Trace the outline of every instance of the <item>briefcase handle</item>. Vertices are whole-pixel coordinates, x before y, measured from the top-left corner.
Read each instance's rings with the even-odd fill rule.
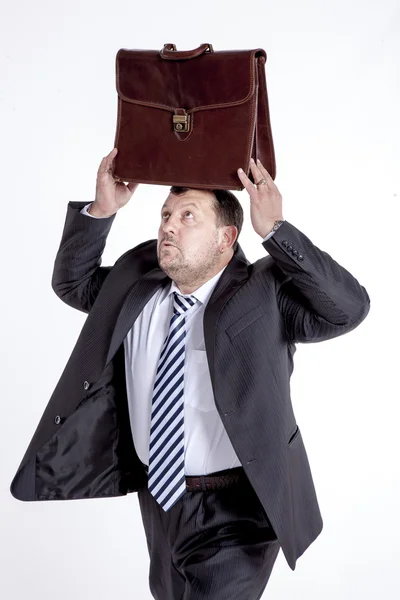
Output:
[[[163,48],[160,52],[160,56],[164,59],[170,60],[174,60],[189,59],[197,57],[209,50],[210,53],[213,52],[213,48],[211,44],[205,43],[196,48],[192,50],[182,51],[176,51],[176,44],[164,44]]]

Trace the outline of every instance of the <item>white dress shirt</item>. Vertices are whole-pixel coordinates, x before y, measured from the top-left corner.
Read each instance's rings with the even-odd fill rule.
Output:
[[[203,316],[206,305],[226,266],[213,277],[192,293],[198,300],[186,315],[185,359],[184,374],[184,437],[185,475],[201,475],[240,466],[240,461],[234,450],[215,405],[205,347],[203,327]],[[173,308],[173,291],[181,292],[172,280],[171,284],[156,291],[144,307],[124,339],[124,347],[127,394],[131,428],[134,445],[139,458],[145,465],[149,465],[149,448],[152,395],[159,357],[163,343],[168,333]],[[86,211],[91,202],[80,211],[84,214],[98,219]],[[263,241],[269,239],[275,232],[270,232]]]

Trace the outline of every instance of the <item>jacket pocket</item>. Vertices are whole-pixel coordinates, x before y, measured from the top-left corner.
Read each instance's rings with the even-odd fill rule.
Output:
[[[234,337],[244,329],[250,325],[255,321],[262,317],[266,314],[265,308],[260,304],[255,307],[229,326],[225,330],[231,339]]]

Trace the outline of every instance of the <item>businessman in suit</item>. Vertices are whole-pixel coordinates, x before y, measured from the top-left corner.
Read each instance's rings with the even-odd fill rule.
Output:
[[[138,184],[115,181],[110,172],[117,148],[102,160],[98,171],[94,203],[70,202],[53,272],[52,287],[63,301],[88,315],[74,349],[40,421],[11,484],[11,494],[23,501],[110,497],[137,491],[150,559],[149,587],[157,600],[254,600],[261,597],[281,547],[290,568],[322,531],[322,520],[302,435],[294,414],[289,392],[296,343],[320,342],[352,331],[368,314],[370,302],[367,292],[349,272],[311,242],[308,237],[283,218],[281,193],[261,163],[250,165],[255,185],[240,168],[237,173],[250,197],[252,225],[269,255],[249,264],[237,240],[243,221],[242,208],[233,193],[173,187],[162,207],[157,240],[146,241],[123,254],[112,267],[100,267],[106,240],[117,211],[129,201]]]

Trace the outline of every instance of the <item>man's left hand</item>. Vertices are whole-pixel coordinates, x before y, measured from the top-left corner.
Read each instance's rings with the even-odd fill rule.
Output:
[[[251,170],[255,184],[252,183],[243,170],[238,169],[238,175],[243,185],[250,195],[250,209],[252,226],[256,232],[263,238],[272,230],[275,220],[284,220],[282,213],[282,197],[271,176],[258,159],[257,164],[251,161]],[[257,188],[256,184],[264,179],[266,184],[260,184]]]

